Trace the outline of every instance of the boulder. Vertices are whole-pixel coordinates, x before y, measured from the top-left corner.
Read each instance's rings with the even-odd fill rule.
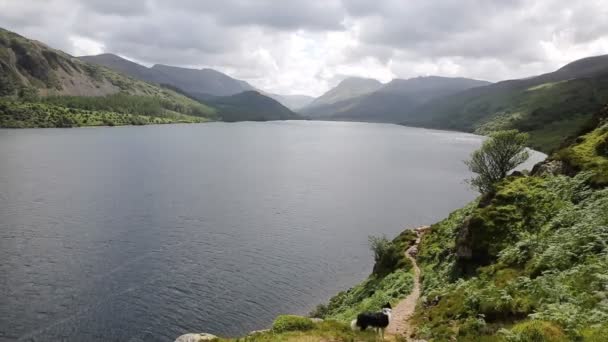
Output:
[[[176,342],[193,342],[212,341],[218,339],[218,337],[214,335],[206,333],[188,333],[190,334],[185,334],[178,337],[175,341]]]
[[[533,168],[531,174],[536,176],[551,175],[568,174],[568,168],[564,162],[559,160],[547,160],[537,164]]]
[[[252,331],[247,335],[249,336],[256,335],[266,333],[272,331],[269,329],[261,329],[263,330],[258,330]]]

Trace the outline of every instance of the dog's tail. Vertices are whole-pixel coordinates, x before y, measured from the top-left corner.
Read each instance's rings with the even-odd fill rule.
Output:
[[[357,325],[357,319],[353,319],[350,324],[352,330],[357,331],[355,330],[359,330],[359,327]]]

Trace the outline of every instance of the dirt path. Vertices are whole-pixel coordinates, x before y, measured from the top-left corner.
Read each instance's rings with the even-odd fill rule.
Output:
[[[422,235],[430,228],[428,227],[421,227],[414,229],[418,236],[415,244],[406,251],[405,256],[412,262],[414,274],[414,283],[412,292],[395,307],[392,311],[392,317],[390,325],[387,328],[387,334],[392,335],[400,335],[409,337],[413,331],[412,327],[409,321],[414,312],[416,305],[421,293],[420,284],[420,271],[415,258]]]

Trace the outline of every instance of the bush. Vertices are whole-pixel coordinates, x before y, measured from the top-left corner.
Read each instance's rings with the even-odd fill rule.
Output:
[[[272,327],[273,332],[279,333],[289,331],[305,331],[310,330],[314,328],[314,324],[311,319],[305,317],[290,315],[280,315],[274,320]]]
[[[380,276],[384,276],[400,268],[406,268],[410,266],[408,261],[404,256],[405,249],[403,249],[404,246],[400,243],[394,242],[389,240],[384,236],[377,237],[375,236],[369,236],[368,241],[369,239],[370,248],[374,254],[374,260],[375,262],[373,270],[373,274]]]
[[[473,152],[470,160],[465,162],[471,171],[478,175],[469,181],[471,185],[483,194],[492,192],[496,183],[505,178],[510,171],[528,159],[529,155],[525,148],[528,140],[528,136],[515,130],[494,132],[483,144],[481,148]]]
[[[511,331],[515,335],[512,335],[507,339],[511,341],[532,342],[555,342],[568,341],[565,332],[558,326],[553,323],[544,321],[530,320],[518,324],[513,327]]]

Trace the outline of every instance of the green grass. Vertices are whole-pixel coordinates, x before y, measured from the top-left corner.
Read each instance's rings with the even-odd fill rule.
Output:
[[[607,124],[577,139],[573,145],[562,150],[557,153],[557,158],[566,162],[578,170],[583,171],[587,171],[593,173],[593,182],[597,185],[608,185],[608,124]]]
[[[457,211],[444,220],[432,226],[431,232],[422,239],[419,260],[423,274],[423,305],[417,308],[416,319],[419,337],[437,340],[479,341],[494,338],[498,341],[540,341],[593,340],[590,336],[599,336],[598,327],[608,320],[608,208],[608,189],[593,186],[593,173],[581,173],[575,177],[559,176],[536,177],[532,176],[510,177],[501,184],[496,195],[481,207],[474,203]],[[459,261],[455,254],[457,233],[467,225],[473,229],[474,253],[480,259]]]
[[[221,338],[217,341],[248,341],[255,342],[278,341],[300,342],[327,341],[340,341],[349,342],[353,341],[370,342],[376,342],[377,338],[374,332],[370,329],[364,332],[353,332],[348,324],[331,320],[327,320],[322,322],[309,324],[303,330],[284,331],[280,332],[272,330],[243,337],[235,338]],[[310,320],[306,318],[299,317],[303,320]]]
[[[411,261],[404,257],[405,250],[411,246],[416,238],[415,232],[408,229],[391,241],[399,257],[394,263],[392,269],[388,272],[383,272],[379,274],[373,273],[363,282],[347,290],[339,293],[330,299],[329,303],[325,305],[319,305],[310,315],[314,317],[334,319],[343,322],[348,322],[356,317],[358,313],[366,311],[379,311],[383,305],[387,303],[396,304],[410,293],[413,287],[413,278]]]

